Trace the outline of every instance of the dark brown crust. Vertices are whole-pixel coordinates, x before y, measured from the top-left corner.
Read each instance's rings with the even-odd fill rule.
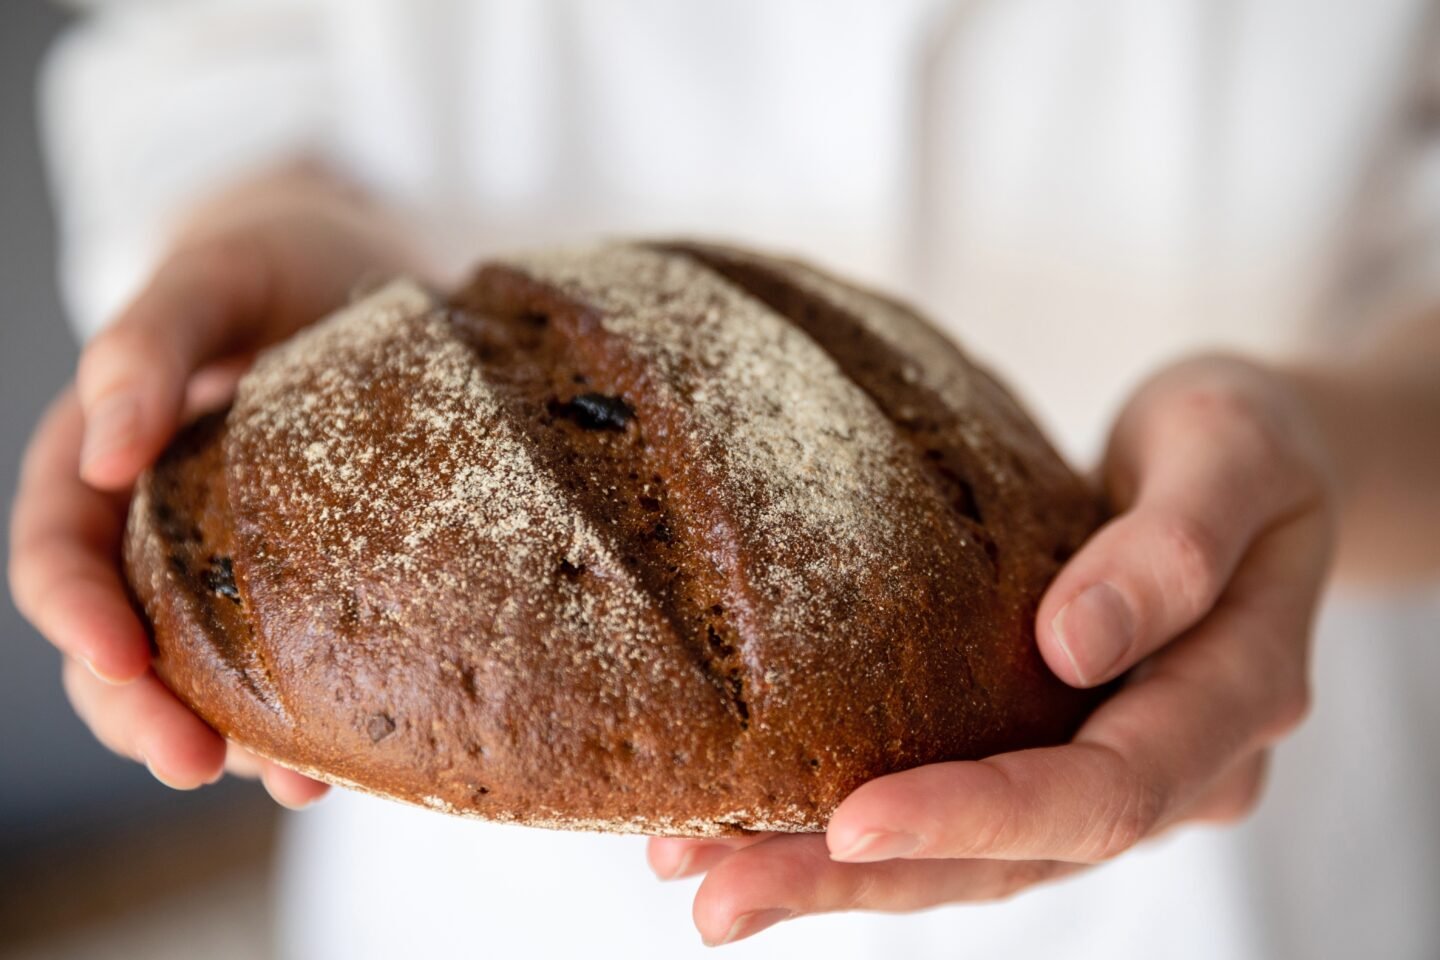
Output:
[[[232,593],[233,577],[226,562],[233,552],[220,443],[224,430],[223,414],[210,414],[190,426],[170,445],[153,469],[141,476],[132,504],[124,554],[127,577],[146,614],[156,648],[155,665],[158,675],[178,696],[224,732],[237,734],[239,739],[256,744],[279,743],[288,738],[288,721],[263,662],[257,657],[249,623]]]
[[[916,765],[1064,741],[1097,699],[1055,681],[1034,649],[1032,615],[1045,584],[1100,520],[1097,503],[998,384],[955,349],[942,360],[975,385],[984,423],[908,373],[912,362],[839,305],[796,283],[793,264],[711,246],[671,244],[647,249],[700,266],[796,325],[889,422],[897,489],[884,495],[905,529],[920,531],[891,569],[850,571],[813,586],[835,599],[806,630],[787,629],[759,570],[816,568],[801,546],[755,528],[742,491],[704,447],[668,373],[605,323],[604,311],[515,264],[489,264],[455,297],[448,321],[505,419],[580,523],[601,532],[618,569],[587,569],[558,556],[544,582],[514,584],[488,570],[465,581],[465,599],[444,609],[444,634],[395,639],[365,614],[366,592],[352,590],[330,612],[300,608],[288,598],[323,587],[321,547],[289,538],[290,523],[254,467],[268,458],[305,486],[300,439],[269,450],[225,417],[212,417],[187,430],[139,485],[126,540],[126,571],[155,633],[159,676],[218,731],[291,767],[377,793],[453,812],[545,826],[683,835],[822,828],[837,802],[866,779]],[[577,659],[597,638],[556,632],[554,611],[581,594],[610,607],[616,576],[634,583],[645,600],[639,615],[651,644],[645,668],[616,661],[599,670]],[[398,431],[406,383],[387,379],[377,359],[370,430],[381,439]],[[501,668],[500,639],[526,650],[524,673]],[[518,602],[536,613],[497,631],[497,609]],[[394,589],[373,574],[373,590]]]

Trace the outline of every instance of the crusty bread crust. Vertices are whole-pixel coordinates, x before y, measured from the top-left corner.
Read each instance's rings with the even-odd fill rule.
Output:
[[[318,778],[451,813],[550,827],[685,836],[823,829],[837,803],[864,780],[913,766],[1065,741],[1097,699],[1053,679],[1033,645],[1033,612],[1050,577],[1100,521],[1100,505],[1000,385],[909,309],[797,263],[712,245],[631,243],[492,261],[446,304],[404,281],[389,286],[261,355],[229,410],[189,427],[138,485],[126,537],[125,569],[154,634],[159,676],[215,729],[261,754]]]

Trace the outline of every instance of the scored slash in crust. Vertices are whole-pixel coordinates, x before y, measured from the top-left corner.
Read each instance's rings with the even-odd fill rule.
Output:
[[[864,780],[915,765],[1064,741],[1097,699],[1054,680],[1033,647],[1033,611],[1048,580],[1100,520],[1100,506],[1002,386],[908,308],[794,262],[712,245],[623,243],[488,262],[447,303],[397,281],[264,353],[240,384],[232,407],[187,429],[140,484],[127,528],[125,568],[155,637],[157,673],[216,730],[269,758],[318,778],[451,813],[549,827],[693,836],[823,829],[837,802]]]

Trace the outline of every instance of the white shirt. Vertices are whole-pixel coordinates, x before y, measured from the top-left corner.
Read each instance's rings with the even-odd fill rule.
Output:
[[[1435,291],[1440,171],[1427,130],[1436,16],[1419,0],[1082,0],[727,0],[726,4],[649,0],[119,0],[72,33],[51,60],[45,92],[50,151],[62,217],[66,290],[81,327],[94,330],[137,284],[163,247],[166,223],[194,197],[260,164],[306,151],[420,219],[440,261],[456,269],[491,250],[608,233],[708,234],[800,254],[911,297],[1005,374],[1074,457],[1093,458],[1111,414],[1133,383],[1166,357],[1204,345],[1281,352],[1331,317],[1399,313]],[[946,908],[919,915],[805,918],[728,949],[738,956],[1346,957],[1440,955],[1440,829],[1426,804],[1440,793],[1440,759],[1427,743],[1440,729],[1427,681],[1440,675],[1440,652],[1423,599],[1332,611],[1318,638],[1315,716],[1278,755],[1266,805],[1240,830],[1187,830],[1082,876],[998,906]],[[677,957],[699,946],[687,913],[693,884],[662,887],[649,876],[637,841],[462,822],[344,795],[292,822],[284,888],[285,943],[294,957],[465,954]]]

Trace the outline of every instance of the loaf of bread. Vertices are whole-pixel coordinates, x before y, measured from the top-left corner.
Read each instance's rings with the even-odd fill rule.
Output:
[[[307,775],[439,810],[545,827],[688,836],[823,829],[839,800],[865,780],[913,766],[1065,741],[1095,702],[1095,694],[1067,688],[1050,675],[1035,649],[1032,618],[1048,580],[1100,521],[1100,505],[998,382],[907,307],[795,262],[699,243],[622,243],[487,262],[448,302],[398,280],[260,355],[228,409],[188,427],[137,487],[125,544],[126,573],[153,631],[158,675],[223,736]]]

